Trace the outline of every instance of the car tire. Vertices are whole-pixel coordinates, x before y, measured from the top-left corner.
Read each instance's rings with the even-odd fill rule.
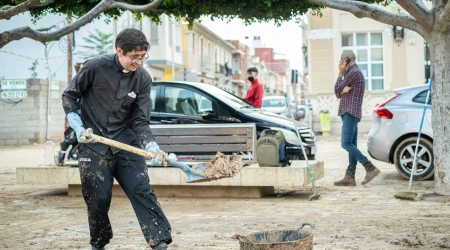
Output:
[[[406,179],[410,179],[411,170],[413,165],[414,156],[414,152],[417,141],[417,137],[411,137],[402,141],[397,147],[394,153],[394,164],[400,176]],[[422,152],[419,156],[420,160],[427,164],[425,165],[418,162],[417,165],[417,172],[420,168],[420,172],[413,175],[413,180],[418,181],[426,180],[432,178],[434,175],[434,161],[433,146],[432,142],[425,138],[421,138],[419,144],[418,154]]]

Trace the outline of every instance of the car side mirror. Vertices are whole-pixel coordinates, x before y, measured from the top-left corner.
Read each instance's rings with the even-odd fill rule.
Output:
[[[203,119],[211,119],[218,118],[218,115],[213,111],[206,111],[201,115]]]

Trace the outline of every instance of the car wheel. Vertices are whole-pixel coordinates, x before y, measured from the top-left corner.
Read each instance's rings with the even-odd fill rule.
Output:
[[[412,137],[404,140],[398,145],[394,153],[394,164],[400,176],[404,178],[409,180],[413,166],[414,155],[417,141],[417,137]],[[419,143],[419,147],[417,152],[418,156],[417,161],[416,173],[413,174],[413,180],[425,180],[434,177],[434,164],[433,143],[426,139],[421,138]]]

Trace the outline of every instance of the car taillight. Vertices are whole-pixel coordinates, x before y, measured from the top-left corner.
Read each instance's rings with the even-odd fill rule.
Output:
[[[393,115],[389,110],[385,108],[385,105],[400,95],[401,94],[395,94],[395,95],[389,98],[377,106],[374,110],[374,115],[379,118],[392,119]]]

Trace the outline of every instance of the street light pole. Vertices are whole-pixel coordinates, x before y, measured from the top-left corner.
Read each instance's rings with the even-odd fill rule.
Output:
[[[172,61],[172,81],[176,80],[175,79],[175,61],[174,63],[175,57],[175,21],[173,20],[171,20],[171,25],[172,29],[171,30],[172,42],[171,47],[172,45],[172,51],[171,55]]]

